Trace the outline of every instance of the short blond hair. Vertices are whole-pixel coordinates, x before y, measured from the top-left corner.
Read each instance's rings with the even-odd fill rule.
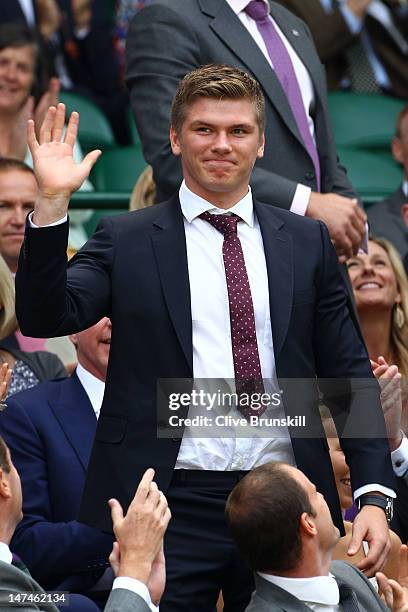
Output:
[[[189,108],[197,99],[202,98],[234,100],[248,99],[253,104],[260,135],[265,131],[265,100],[260,85],[252,76],[240,69],[223,64],[207,64],[186,74],[179,84],[173,100],[171,111],[171,124],[174,130],[179,133],[185,120]]]

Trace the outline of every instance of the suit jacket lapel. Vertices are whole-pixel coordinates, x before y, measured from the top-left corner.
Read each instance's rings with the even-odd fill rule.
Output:
[[[260,225],[264,246],[269,285],[270,314],[275,358],[277,358],[282,347],[287,333],[291,314],[293,295],[293,253],[291,236],[287,233],[283,223],[274,216],[269,206],[260,205],[255,200],[254,204],[257,217]]]
[[[294,28],[292,24],[287,20],[282,18],[276,4],[273,1],[270,5],[270,13],[297,54],[306,68],[313,83],[315,90],[315,98],[316,102],[320,99],[326,97],[326,85],[324,81],[321,77],[322,71],[320,61],[314,48],[312,40],[305,33],[303,29]]]
[[[211,0],[198,0],[203,13],[212,18],[208,25],[226,46],[236,55],[241,63],[248,68],[253,75],[262,85],[264,92],[281,116],[284,122],[298,140],[303,144],[296,122],[284,92],[277,77],[252,37],[224,0],[219,0],[215,3]]]
[[[155,220],[151,237],[154,251],[156,258],[165,301],[178,338],[181,345],[191,372],[193,368],[192,344],[191,300],[188,273],[187,251],[183,219],[178,196],[174,196],[168,203],[162,214]]]
[[[87,470],[91,450],[96,429],[97,423],[96,417],[89,399],[75,372],[70,378],[60,383],[59,389],[59,393],[49,401],[50,406],[55,416],[78,457],[85,471]]]

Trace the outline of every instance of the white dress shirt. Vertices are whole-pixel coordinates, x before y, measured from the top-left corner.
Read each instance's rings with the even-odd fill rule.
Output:
[[[342,608],[339,603],[339,590],[338,585],[333,575],[323,576],[319,576],[308,578],[290,578],[266,574],[259,572],[260,576],[267,581],[283,589],[306,604],[310,608],[316,612],[340,612]]]
[[[0,542],[0,561],[5,562],[3,563],[11,564],[12,562],[12,554],[7,544],[3,542]]]
[[[24,15],[28,25],[33,28],[36,25],[34,8],[33,3],[34,0],[18,0],[22,11]]]
[[[105,389],[105,383],[86,370],[79,362],[76,369],[76,373],[91,403],[97,419],[99,418],[101,408]]]
[[[195,380],[214,379],[223,380],[222,390],[232,392],[235,378],[232,348],[229,305],[222,251],[223,235],[208,222],[198,217],[204,210],[223,215],[226,211],[216,208],[210,203],[191,192],[183,182],[179,193],[185,228],[191,301],[193,352],[193,372]],[[248,470],[273,460],[280,460],[295,465],[291,442],[287,428],[277,430],[252,427],[248,428],[247,437],[242,437],[246,432],[240,427],[213,428],[203,432],[203,437],[198,437],[197,428],[186,427],[175,468],[214,470]],[[268,279],[262,238],[258,222],[254,214],[251,190],[246,196],[227,212],[237,214],[242,219],[237,228],[243,251],[254,307],[255,322],[260,363],[266,391],[270,393],[279,389],[276,374],[269,304]],[[263,416],[272,415],[278,417],[279,408],[268,408]],[[230,414],[238,418],[242,415],[235,407],[231,407]]]
[[[314,91],[312,82],[308,72],[301,60],[275,21],[269,16],[270,19],[282,40],[290,56],[299,85],[311,135],[314,140],[315,134],[314,122],[312,117],[315,101]],[[257,27],[256,23],[244,10],[248,3],[248,0],[225,0],[248,31],[273,69],[273,65],[264,41]],[[311,188],[302,184],[298,184],[290,209],[294,213],[304,215],[308,205],[311,192]],[[267,0],[263,0],[268,7],[269,11],[269,5]],[[273,144],[266,142],[266,147]]]
[[[408,197],[408,180],[404,180],[402,185],[402,189],[405,196]]]

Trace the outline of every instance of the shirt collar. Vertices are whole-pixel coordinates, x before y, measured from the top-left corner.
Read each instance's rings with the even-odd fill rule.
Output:
[[[308,578],[291,578],[261,573],[258,574],[267,581],[281,588],[300,600],[304,602],[335,606],[339,604],[339,590],[338,585],[333,575],[323,576],[319,576]]]
[[[186,186],[185,181],[183,181],[179,191],[179,196],[182,213],[187,222],[190,223],[195,220],[198,216],[204,212],[209,211],[214,214],[218,214],[233,213],[238,216],[250,227],[254,227],[254,214],[251,188],[248,186],[248,193],[236,204],[227,211],[216,207],[206,200],[195,194]]]
[[[404,180],[402,185],[402,189],[405,196],[408,197],[408,180]]]
[[[234,12],[237,15],[245,9],[249,2],[249,0],[226,0],[227,3]],[[264,2],[268,7],[268,13],[269,11],[269,4],[267,0],[263,0]]]
[[[11,564],[12,562],[12,554],[7,544],[3,542],[0,542],[0,561],[5,562],[3,563]]]
[[[105,387],[105,383],[97,378],[83,367],[79,362],[76,369],[76,373],[84,389],[88,396],[94,410],[97,419],[98,419],[103,399]]]

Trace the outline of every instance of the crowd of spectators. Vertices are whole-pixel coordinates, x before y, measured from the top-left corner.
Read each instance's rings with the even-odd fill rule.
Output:
[[[351,316],[358,324],[380,389],[397,494],[391,531],[391,550],[383,574],[376,575],[383,601],[364,576],[343,563],[358,565],[368,555],[364,544],[351,555],[352,523],[344,520],[345,536],[340,540],[326,504],[306,476],[288,464],[272,463],[250,471],[229,495],[226,517],[239,550],[254,574],[256,590],[247,610],[257,612],[281,608],[295,597],[308,604],[343,605],[342,583],[350,584],[356,593],[362,610],[402,610],[408,579],[408,538],[408,277],[408,105],[395,117],[396,131],[390,146],[395,162],[401,165],[404,177],[393,195],[364,208],[336,154],[327,107],[327,89],[408,99],[408,4],[402,0],[278,0],[270,6],[278,40],[291,61],[291,73],[280,74],[281,57],[270,48],[263,0],[250,3],[238,0],[115,0],[10,0],[0,3],[0,364],[0,391],[7,390],[0,399],[0,514],[0,548],[0,592],[15,578],[20,589],[39,593],[43,590],[75,592],[68,610],[88,612],[98,609],[145,612],[156,609],[164,588],[163,536],[170,518],[166,498],[158,490],[150,471],[144,477],[125,518],[118,502],[110,500],[115,537],[77,521],[105,388],[112,327],[108,318],[67,338],[30,338],[20,332],[16,318],[14,285],[27,217],[38,195],[38,185],[27,140],[27,120],[34,119],[37,141],[49,107],[58,105],[61,90],[75,93],[93,102],[107,116],[119,146],[130,144],[129,110],[131,106],[148,166],[135,186],[129,209],[148,208],[175,194],[182,180],[181,163],[168,134],[173,97],[183,75],[203,64],[231,64],[249,71],[259,80],[266,100],[266,146],[255,165],[250,186],[256,198],[326,223],[348,291]],[[349,469],[329,409],[320,408],[342,512],[354,505]],[[321,576],[330,570],[340,587],[322,582],[317,589],[329,595],[320,599],[315,590],[297,589],[286,580]],[[82,222],[89,215],[74,212],[71,247],[80,248],[84,234]],[[9,576],[3,565],[11,563],[15,568],[22,559],[32,578],[19,584],[20,574]],[[78,143],[74,143],[77,163],[85,157]],[[251,514],[254,495],[261,502],[256,513]],[[115,576],[132,578],[139,586],[120,581]],[[82,190],[93,190],[90,179],[85,179]]]

